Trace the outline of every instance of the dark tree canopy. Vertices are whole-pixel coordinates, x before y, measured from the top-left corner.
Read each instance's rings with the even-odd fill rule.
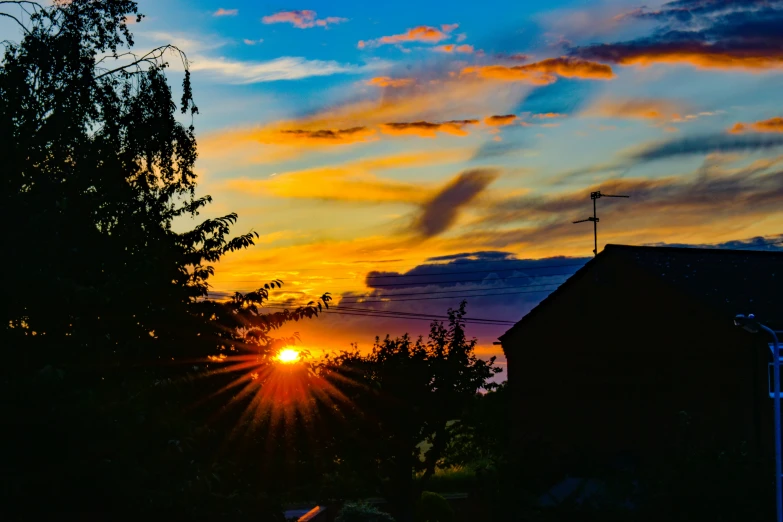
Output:
[[[287,322],[316,316],[330,300],[328,293],[306,307],[266,314],[261,307],[281,281],[259,282],[259,289],[222,302],[208,299],[213,266],[224,254],[251,246],[257,234],[231,235],[237,214],[203,220],[196,217],[212,198],[197,197],[194,167],[197,156],[193,119],[198,111],[192,96],[187,56],[173,45],[135,54],[127,20],[142,18],[133,0],[57,0],[52,4],[0,0],[0,15],[18,24],[20,41],[5,41],[0,73],[0,151],[3,173],[0,183],[0,220],[4,229],[2,262],[5,290],[0,329],[0,342],[6,354],[0,387],[6,403],[8,444],[16,449],[2,464],[4,509],[11,510],[21,501],[26,509],[93,512],[252,516],[261,512],[264,488],[284,481],[267,473],[274,462],[283,473],[281,441],[252,439],[248,444],[275,456],[263,466],[239,466],[244,454],[230,451],[218,458],[246,403],[235,401],[236,357],[260,370],[267,367],[277,347],[296,339],[275,337],[275,331]],[[177,100],[167,78],[168,58],[185,67],[181,93]],[[300,450],[294,466],[305,460]]]
[[[236,214],[205,220],[186,232],[174,232],[174,220],[195,217],[212,197],[196,197],[196,176],[193,170],[197,155],[192,118],[198,111],[192,96],[187,57],[178,47],[164,46],[139,55],[131,51],[133,40],[125,20],[141,16],[132,0],[75,0],[45,8],[31,2],[0,2],[0,7],[20,7],[30,15],[19,23],[23,36],[20,43],[7,43],[0,73],[0,139],[4,169],[0,222],[5,224],[3,267],[7,296],[3,319],[4,334],[12,338],[37,336],[37,360],[28,361],[33,365],[77,357],[136,356],[142,347],[204,332],[195,326],[214,315],[228,318],[237,311],[256,329],[255,338],[297,315],[258,317],[257,308],[270,286],[236,299],[221,311],[215,303],[195,306],[207,294],[213,264],[224,254],[253,245],[254,233],[230,237]],[[173,57],[185,67],[181,99],[176,104],[166,77],[167,57]],[[298,315],[312,315],[317,310],[309,308]],[[184,355],[172,347],[167,356]]]
[[[344,353],[325,362],[319,369],[320,375],[334,386],[342,395],[340,438],[333,442],[343,466],[362,477],[359,481],[372,486],[396,505],[402,521],[409,519],[416,499],[438,465],[442,463],[454,432],[448,428],[451,421],[459,419],[481,390],[494,388],[491,377],[502,370],[494,365],[494,357],[486,362],[475,355],[476,340],[466,338],[464,328],[465,302],[456,310],[448,310],[449,324],[433,322],[427,341],[421,338],[414,340],[409,337],[377,339],[371,354],[363,355],[357,351]],[[421,479],[415,483],[412,476],[416,472],[422,473]]]

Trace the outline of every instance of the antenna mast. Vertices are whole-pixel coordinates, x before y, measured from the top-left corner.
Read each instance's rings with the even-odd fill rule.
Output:
[[[597,223],[599,222],[599,218],[597,217],[596,200],[602,197],[629,198],[631,196],[623,195],[615,195],[603,194],[599,191],[594,191],[596,192],[591,192],[590,196],[593,203],[593,216],[582,220],[574,221],[573,224],[591,221],[594,225],[594,255],[597,255]]]

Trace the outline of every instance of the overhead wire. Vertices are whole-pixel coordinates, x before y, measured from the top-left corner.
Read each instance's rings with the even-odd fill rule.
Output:
[[[574,263],[551,265],[495,269],[491,268],[451,272],[424,274],[395,274],[364,276],[368,279],[378,278],[427,277],[468,274],[477,273],[536,270],[574,266],[582,266],[586,263]],[[329,277],[330,280],[342,280],[357,279],[357,277]],[[259,282],[264,280],[259,278],[251,280],[234,280],[231,282]],[[431,265],[418,265],[421,267],[443,267],[454,266],[443,264],[444,265],[433,264]],[[303,271],[308,269],[288,269],[289,272]],[[508,264],[508,261],[504,263]]]

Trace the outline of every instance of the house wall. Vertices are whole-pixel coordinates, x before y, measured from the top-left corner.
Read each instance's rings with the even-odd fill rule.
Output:
[[[502,340],[508,363],[508,376],[513,405],[513,447],[518,450],[535,447],[536,454],[554,466],[556,459],[574,453],[606,456],[621,453],[635,456],[643,465],[686,445],[693,447],[727,447],[747,440],[750,451],[767,454],[772,446],[771,401],[766,394],[766,349],[758,339],[734,327],[730,318],[716,317],[712,310],[634,268],[599,260],[582,274]],[[680,428],[682,410],[689,413],[690,427],[686,435]]]

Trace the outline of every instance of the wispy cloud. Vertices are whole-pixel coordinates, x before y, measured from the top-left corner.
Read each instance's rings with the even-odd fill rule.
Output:
[[[228,9],[220,8],[212,14],[216,17],[231,16],[236,16],[238,13],[238,9]]]
[[[658,160],[690,155],[695,155],[713,153],[747,153],[757,151],[774,149],[783,147],[783,136],[768,136],[749,134],[708,134],[699,136],[692,136],[640,146],[637,150],[630,151],[627,155],[632,161],[641,162]]]
[[[451,53],[459,53],[470,54],[474,52],[474,46],[465,44],[460,45],[454,44],[447,44],[443,45],[437,46],[433,49],[438,52]]]
[[[517,116],[513,114],[509,114],[505,115],[493,115],[485,118],[484,123],[490,126],[505,126],[514,123],[517,118]]]
[[[511,82],[521,82],[536,85],[547,85],[555,82],[558,76],[569,78],[574,78],[600,80],[606,80],[614,78],[614,74],[610,66],[591,61],[565,57],[551,58],[528,64],[514,66],[500,65],[469,66],[462,69],[461,76],[475,76],[486,79]]]
[[[776,133],[783,133],[783,118],[779,117],[774,117],[769,119],[750,123],[736,123],[729,131],[730,133],[737,134],[747,132]]]
[[[437,133],[441,132],[458,136],[466,136],[469,134],[465,127],[479,123],[475,118],[468,120],[454,120],[442,122],[429,122],[425,121],[392,123],[386,123],[381,126],[383,132],[390,135],[411,135],[430,138],[436,137]]]
[[[413,225],[414,229],[425,237],[431,237],[442,233],[455,223],[462,208],[478,197],[498,176],[499,172],[493,169],[473,169],[461,173],[435,196],[424,205],[421,215],[417,218]]]
[[[686,110],[681,104],[671,101],[662,99],[640,98],[621,99],[610,98],[598,100],[582,113],[586,116],[606,118],[659,120],[677,118]]]
[[[263,24],[288,23],[300,29],[316,27],[327,27],[331,25],[345,22],[349,19],[340,17],[328,17],[319,19],[316,12],[311,10],[294,10],[290,11],[282,11],[262,18]]]
[[[258,83],[282,80],[296,80],[310,77],[327,76],[338,74],[358,74],[375,71],[386,66],[384,62],[373,62],[363,65],[345,64],[334,61],[310,60],[299,57],[283,57],[263,62],[254,62],[233,60],[225,58],[213,58],[198,56],[192,59],[191,70],[195,72],[202,71],[233,83],[242,84]]]
[[[428,26],[419,26],[409,29],[405,32],[400,34],[385,36],[371,40],[360,40],[357,46],[361,49],[368,47],[373,47],[383,45],[407,43],[412,42],[433,43],[437,43],[449,38],[449,34],[458,27],[458,24],[444,24],[439,28]]]
[[[415,79],[411,78],[391,78],[387,76],[383,76],[381,77],[376,77],[366,82],[368,86],[369,85],[381,87],[389,87],[393,88],[404,87],[411,85],[415,83]]]
[[[264,40],[262,39],[253,40],[251,39],[243,39],[243,43],[244,43],[247,45],[257,45],[255,44],[263,43]]]

